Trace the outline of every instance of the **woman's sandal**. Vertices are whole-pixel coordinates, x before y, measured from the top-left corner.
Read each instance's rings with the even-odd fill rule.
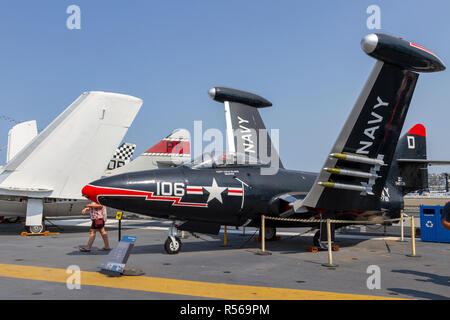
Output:
[[[112,249],[110,248],[103,248],[98,250],[102,251],[109,251]]]
[[[83,247],[79,249],[81,252],[90,252],[90,249],[87,249]]]

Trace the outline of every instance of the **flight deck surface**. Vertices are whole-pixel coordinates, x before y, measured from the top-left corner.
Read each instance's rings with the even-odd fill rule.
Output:
[[[138,237],[127,265],[145,272],[144,276],[123,276],[115,279],[99,273],[97,267],[108,253],[98,250],[104,246],[99,233],[90,253],[79,252],[79,247],[84,246],[88,238],[87,220],[60,220],[61,230],[59,235],[21,237],[22,224],[0,224],[0,299],[219,299],[285,299],[328,299],[450,299],[450,245],[443,243],[430,243],[416,240],[417,257],[407,257],[411,252],[410,238],[405,242],[399,242],[397,237],[374,237],[337,234],[336,239],[341,250],[333,252],[333,262],[338,266],[334,268],[328,268],[322,265],[328,262],[328,251],[313,253],[306,250],[312,241],[312,233],[305,233],[309,229],[279,229],[281,240],[266,242],[265,246],[270,255],[260,255],[261,243],[255,241],[256,229],[237,230],[229,226],[227,236],[227,247],[223,242],[223,229],[218,236],[184,234],[180,254],[170,255],[165,253],[163,244],[167,237],[168,223],[154,220],[124,220],[122,234]],[[70,274],[65,271],[70,266],[78,266],[81,271],[81,289],[68,289],[66,282]],[[380,271],[380,289],[369,289],[370,277],[378,266]],[[116,225],[109,224],[107,228],[111,246],[117,245],[118,231]]]

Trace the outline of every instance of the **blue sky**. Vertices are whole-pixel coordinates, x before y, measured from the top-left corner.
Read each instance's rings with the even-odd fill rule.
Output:
[[[143,99],[144,104],[124,140],[137,144],[137,154],[144,151],[176,128],[186,128],[193,132],[193,120],[203,120],[203,128],[224,128],[223,106],[211,100],[206,93],[213,86],[227,86],[258,93],[273,102],[274,106],[260,111],[267,127],[280,129],[280,154],[286,168],[318,171],[336,138],[375,62],[360,49],[360,39],[368,33],[366,8],[374,3],[381,8],[381,32],[393,34],[422,45],[436,53],[445,63],[450,64],[450,24],[448,15],[450,5],[448,1],[295,1],[240,0],[214,1],[210,0],[166,1],[107,1],[93,0],[13,1],[0,2],[0,86],[1,108],[0,115],[23,121],[36,119],[40,131],[84,91],[97,90],[112,91],[133,95]],[[450,159],[448,124],[450,117],[450,73],[421,74],[403,131],[419,122],[427,127],[429,159]],[[74,4],[81,8],[81,30],[66,29],[67,7]],[[4,163],[8,131],[13,124],[0,118],[0,163]],[[449,170],[439,166],[432,171]]]

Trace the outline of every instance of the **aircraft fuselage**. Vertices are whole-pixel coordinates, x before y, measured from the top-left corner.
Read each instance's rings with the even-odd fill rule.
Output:
[[[316,173],[279,169],[275,175],[260,175],[260,167],[240,166],[193,169],[185,166],[181,167],[144,171],[120,175],[95,181],[85,187],[81,193],[91,199],[109,207],[155,217],[177,220],[203,221],[207,222],[238,226],[262,214],[269,214],[274,210],[271,204],[271,200],[278,195],[290,192],[306,195],[317,177]]]

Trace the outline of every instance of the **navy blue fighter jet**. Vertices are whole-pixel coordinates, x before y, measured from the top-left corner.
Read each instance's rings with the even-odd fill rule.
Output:
[[[413,156],[404,150],[425,135],[420,126],[412,128],[400,142],[401,149],[396,150],[400,135],[420,72],[435,72],[444,70],[445,66],[438,56],[417,44],[385,34],[369,34],[363,38],[361,45],[364,52],[377,60],[373,70],[319,173],[287,170],[278,159],[276,173],[263,175],[273,164],[262,163],[261,159],[252,157],[252,148],[257,138],[267,141],[268,149],[276,153],[269,138],[260,136],[252,140],[249,127],[260,129],[263,125],[258,113],[251,110],[271,106],[270,102],[255,94],[229,88],[219,87],[213,88],[209,93],[213,99],[225,104],[227,127],[239,124],[242,128],[229,139],[228,153],[220,156],[203,157],[204,161],[176,167],[128,173],[95,181],[83,187],[82,194],[89,199],[110,207],[174,221],[164,246],[168,253],[178,253],[181,247],[181,241],[177,234],[179,230],[204,233],[218,233],[221,225],[236,226],[260,226],[260,215],[306,219],[321,218],[335,218],[357,222],[380,217],[379,212],[397,213],[402,204],[401,196],[410,189],[420,189],[423,184],[427,161],[421,154],[424,148],[417,148]],[[277,227],[289,227],[310,226],[320,228],[317,224],[270,220],[267,225],[269,238],[274,236]],[[234,119],[232,110],[248,110],[248,117],[241,112],[238,118]],[[315,241],[320,241],[323,233],[318,232]],[[382,219],[391,215],[382,215]]]

